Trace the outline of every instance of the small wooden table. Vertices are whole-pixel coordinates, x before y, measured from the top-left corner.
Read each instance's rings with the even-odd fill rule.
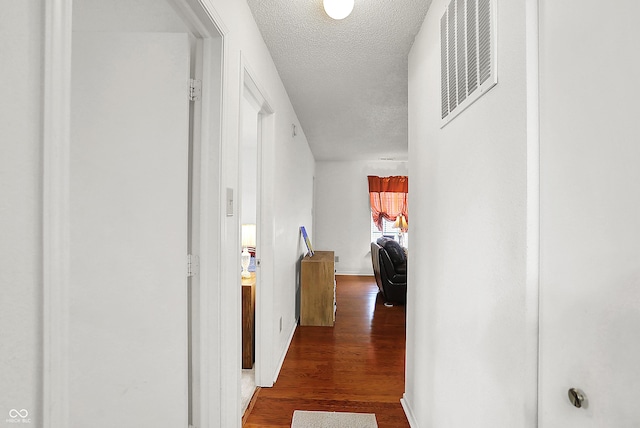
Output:
[[[242,369],[252,369],[255,357],[255,294],[256,276],[255,272],[251,272],[249,278],[242,278]]]

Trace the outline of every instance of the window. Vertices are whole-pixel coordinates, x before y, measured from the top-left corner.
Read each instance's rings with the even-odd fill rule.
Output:
[[[384,218],[382,223],[383,229],[382,231],[379,230],[373,221],[372,216],[370,216],[370,222],[371,242],[375,242],[379,238],[383,236],[391,237],[398,242],[403,241],[403,246],[408,248],[408,232],[404,232],[402,235],[402,240],[400,237],[400,229],[394,226],[394,222],[389,221]]]
[[[385,235],[391,236],[402,246],[406,247],[406,233],[408,230],[408,176],[393,176],[387,177],[367,176],[369,187],[369,195],[371,211],[371,234],[372,242]]]

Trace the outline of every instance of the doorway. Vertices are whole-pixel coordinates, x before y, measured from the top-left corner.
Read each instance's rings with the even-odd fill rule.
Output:
[[[107,8],[82,0],[74,1],[72,45],[70,193],[71,259],[69,290],[69,390],[70,426],[121,426],[131,424],[165,427],[186,425],[188,415],[187,354],[187,281],[183,262],[187,249],[188,208],[189,104],[185,92],[191,69],[191,41],[187,30],[167,3],[124,5]],[[150,11],[163,17],[141,25]]]
[[[205,256],[201,278],[217,270],[220,248],[203,245],[217,240],[201,233],[208,222],[220,223],[216,215],[221,201],[213,186],[202,186],[202,180],[219,182],[216,156],[220,149],[223,37],[210,12],[196,1],[113,0],[107,4],[92,0],[67,0],[47,8],[51,44],[44,55],[49,58],[56,53],[65,53],[46,70],[45,86],[51,91],[51,81],[68,81],[46,102],[63,107],[60,116],[47,109],[44,117],[57,129],[69,127],[69,135],[47,141],[61,156],[45,160],[45,168],[70,179],[59,181],[45,207],[63,218],[45,233],[62,237],[44,254],[59,254],[60,269],[68,271],[69,281],[61,275],[50,284],[48,300],[45,304],[45,366],[44,420],[51,426],[183,426],[220,417],[210,402],[220,401],[217,389],[208,387],[220,382],[218,367],[204,367],[216,339],[199,334],[209,313],[219,311],[196,286],[194,298],[188,298],[186,252],[193,251]],[[207,75],[204,85],[190,85],[190,80],[198,80]],[[55,14],[63,9],[68,15]]]
[[[241,209],[242,223],[255,220],[256,228],[256,243],[255,262],[256,266],[255,313],[255,362],[252,375],[253,381],[242,395],[242,413],[255,387],[271,387],[273,383],[273,366],[270,355],[261,344],[271,342],[273,333],[271,324],[273,308],[272,285],[274,256],[273,244],[274,228],[273,211],[269,204],[263,205],[262,200],[272,201],[272,182],[273,164],[272,160],[273,132],[273,111],[265,93],[260,86],[246,59],[242,57],[242,67],[241,130],[242,140],[240,153]]]
[[[259,282],[257,265],[258,249],[257,235],[259,235],[258,200],[259,181],[258,177],[259,165],[258,153],[260,125],[260,106],[253,96],[245,90],[241,101],[242,105],[240,152],[241,234],[243,270],[242,275],[242,368],[241,381],[242,413],[244,414],[254,393],[256,388],[254,364],[255,358],[255,291]]]

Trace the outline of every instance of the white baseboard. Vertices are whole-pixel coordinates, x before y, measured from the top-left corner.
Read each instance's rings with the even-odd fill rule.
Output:
[[[288,338],[287,343],[277,365],[274,373],[273,382],[274,383],[276,382],[280,372],[285,359],[287,353],[291,344],[292,340],[298,324],[297,319],[293,324],[292,329],[290,333]]]
[[[411,407],[406,397],[406,394],[403,394],[403,396],[400,401],[408,421],[411,428],[419,428],[419,426],[417,422]]]

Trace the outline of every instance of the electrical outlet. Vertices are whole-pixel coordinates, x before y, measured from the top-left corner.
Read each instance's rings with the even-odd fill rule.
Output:
[[[282,332],[282,317],[280,317],[279,324],[279,331]]]
[[[335,262],[338,263],[339,261],[339,256],[335,256]]]

